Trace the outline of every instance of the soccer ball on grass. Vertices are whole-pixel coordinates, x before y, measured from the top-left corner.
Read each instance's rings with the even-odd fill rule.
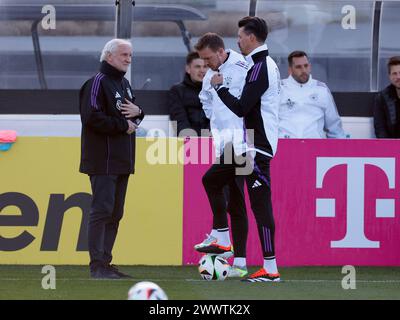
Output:
[[[219,256],[207,254],[202,257],[199,262],[199,266],[198,268],[200,275],[203,279],[208,281],[213,280],[218,280],[220,281],[225,280],[228,275],[229,270],[230,266],[228,262],[223,258]]]
[[[138,283],[131,287],[128,293],[128,300],[168,300],[167,296],[163,290],[156,284],[152,282],[144,281]]]

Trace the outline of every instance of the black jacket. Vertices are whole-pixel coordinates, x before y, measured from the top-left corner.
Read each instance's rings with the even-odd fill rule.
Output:
[[[133,102],[135,98],[133,94],[128,80],[123,77],[125,73],[120,71],[103,61],[101,65],[100,72],[84,83],[80,91],[79,98],[79,103],[82,126],[81,141],[81,153],[80,172],[88,174],[103,175],[120,175],[134,173],[135,151],[135,133],[130,135],[125,132],[128,130],[128,124],[126,119],[119,109],[120,103],[125,103],[125,98]],[[143,111],[140,116],[132,119],[130,119],[138,125],[144,116]]]
[[[201,133],[201,129],[210,129],[209,119],[206,117],[198,96],[201,90],[202,83],[194,83],[186,72],[184,79],[181,83],[172,86],[168,94],[168,101],[170,117],[172,121],[177,121],[177,130],[178,135],[183,129],[187,129],[189,128],[195,130],[199,137]]]
[[[400,138],[400,101],[397,95],[396,88],[392,85],[390,85],[376,95],[374,109],[374,121],[375,133],[377,138]]]

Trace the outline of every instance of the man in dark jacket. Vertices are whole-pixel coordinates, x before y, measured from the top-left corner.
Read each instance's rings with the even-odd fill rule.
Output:
[[[142,109],[134,104],[134,98],[130,84],[124,77],[131,63],[132,48],[130,42],[120,39],[113,39],[106,44],[100,58],[101,63],[100,72],[84,83],[80,91],[80,111],[82,126],[80,172],[84,173],[89,175],[93,194],[88,229],[88,243],[90,259],[90,273],[92,278],[99,278],[116,279],[127,276],[111,265],[112,255],[112,250],[117,234],[119,223],[123,215],[124,204],[129,175],[134,173],[135,147],[135,131],[144,116]]]
[[[400,138],[400,56],[396,56],[389,59],[388,66],[389,77],[391,84],[377,94],[375,101],[374,112],[374,121],[375,133],[377,138]]]
[[[182,82],[171,87],[168,95],[168,99],[170,118],[173,121],[177,121],[177,134],[179,135],[183,129],[191,129],[196,132],[197,136],[201,136],[201,129],[209,129],[209,121],[204,112],[198,96],[202,87],[202,81],[207,70],[208,69],[203,60],[199,56],[197,52],[192,52],[187,55],[184,80]]]

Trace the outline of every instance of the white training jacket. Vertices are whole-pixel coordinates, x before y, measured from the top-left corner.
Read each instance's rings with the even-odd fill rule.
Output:
[[[311,76],[307,83],[302,84],[298,82],[291,76],[281,81],[281,94],[279,114],[279,138],[346,138],[342,125],[334,100],[330,91],[325,83],[315,80]]]
[[[266,67],[266,73],[264,77],[260,77],[260,80],[263,79],[258,85],[262,87],[266,85],[266,90],[262,95],[260,99],[260,111],[262,123],[256,120],[257,117],[251,116],[252,119],[247,120],[247,129],[254,129],[254,145],[250,144],[251,139],[247,139],[248,143],[247,151],[253,151],[252,155],[254,156],[256,152],[266,155],[271,158],[277,153],[279,116],[278,117],[281,90],[280,85],[281,81],[279,69],[274,60],[269,56],[267,43],[264,44],[256,48],[249,54],[245,58],[249,65],[249,70],[253,69],[253,73],[257,74],[257,70],[254,70],[255,66],[261,64],[261,68]],[[253,81],[252,75],[250,75],[249,82]],[[262,84],[262,81],[266,81],[266,84]],[[261,61],[259,57],[263,57]],[[256,60],[258,62],[254,64]]]
[[[224,146],[228,143],[232,143],[235,154],[240,155],[246,152],[246,147],[244,126],[243,119],[237,116],[222,102],[217,93],[212,87],[210,81],[212,77],[218,71],[208,70],[203,80],[202,87],[199,97],[206,115],[210,120],[210,125],[215,149],[216,157],[220,157],[224,150]],[[229,88],[229,92],[235,97],[240,98],[245,81],[248,69],[247,63],[242,55],[230,49],[226,51],[229,55],[228,59],[220,66],[219,70],[223,75],[223,85]]]

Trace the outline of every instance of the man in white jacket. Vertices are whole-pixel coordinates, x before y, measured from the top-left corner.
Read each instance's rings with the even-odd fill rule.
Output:
[[[200,252],[219,254],[225,255],[233,251],[230,240],[227,216],[227,210],[230,214],[234,248],[234,266],[229,273],[229,277],[243,277],[247,275],[246,260],[246,247],[248,227],[246,208],[244,198],[244,176],[237,176],[224,184],[228,187],[228,198],[223,194],[223,190],[215,187],[214,173],[229,163],[246,159],[241,157],[246,152],[246,146],[243,119],[239,118],[223,103],[214,89],[211,85],[210,81],[213,75],[220,72],[224,72],[224,81],[229,85],[231,94],[239,98],[241,94],[248,68],[243,56],[232,50],[225,50],[223,39],[215,33],[206,33],[199,40],[195,48],[209,68],[203,80],[203,85],[199,97],[206,115],[210,120],[210,124],[217,160],[203,177],[203,184],[208,196],[213,214],[213,227],[210,235],[201,243],[195,246],[196,250]]]
[[[288,56],[289,70],[289,78],[282,80],[281,87],[282,91],[281,96],[279,114],[279,138],[347,138],[343,130],[341,120],[336,107],[334,100],[329,89],[326,84],[320,81],[313,79],[311,73],[311,65],[305,52],[301,51],[294,51]]]

